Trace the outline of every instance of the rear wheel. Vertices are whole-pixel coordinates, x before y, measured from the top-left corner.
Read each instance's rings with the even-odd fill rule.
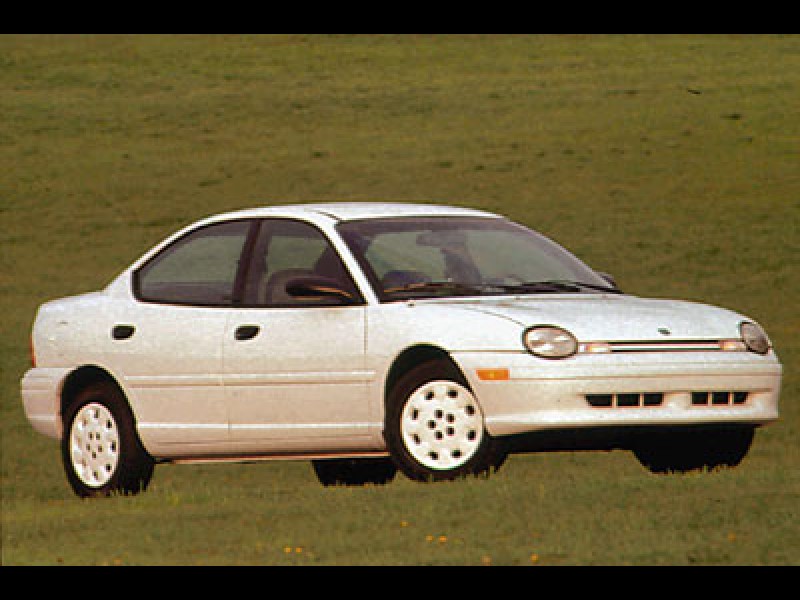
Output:
[[[415,368],[401,378],[390,392],[387,405],[384,436],[392,458],[405,475],[414,480],[448,480],[467,475],[488,474],[492,468],[498,468],[504,457],[498,445],[485,430],[482,410],[464,378],[448,361],[441,360],[425,363]]]
[[[754,427],[749,426],[730,428],[701,428],[671,432],[657,432],[637,442],[634,448],[634,454],[641,464],[654,473],[685,472],[704,469],[712,470],[719,467],[735,467],[742,461],[748,452],[754,437]]]
[[[105,496],[115,493],[134,494],[145,489],[152,475],[154,463],[142,446],[135,428],[132,414],[122,393],[115,385],[109,382],[98,382],[88,386],[78,393],[74,401],[67,409],[64,415],[65,431],[61,441],[63,463],[68,481],[76,494],[82,497]]]

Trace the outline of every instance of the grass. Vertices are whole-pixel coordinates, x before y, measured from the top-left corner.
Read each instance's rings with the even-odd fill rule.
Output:
[[[22,36],[0,36],[0,160],[0,248],[0,418],[2,422],[2,564],[532,565],[647,564],[800,564],[800,483],[798,377],[800,318],[797,311],[800,214],[800,37],[784,36]],[[283,202],[374,199],[446,202],[500,211],[551,236],[635,294],[685,298],[729,307],[757,318],[770,333],[785,366],[781,422],[759,432],[752,453],[737,470],[667,477],[649,475],[625,452],[514,456],[493,478],[426,486],[400,479],[384,487],[322,489],[307,463],[159,467],[146,495],[87,502],[72,497],[60,468],[58,445],[33,433],[23,416],[17,384],[28,363],[28,335],[36,306],[47,299],[100,288],[136,257],[179,226],[220,210]]]

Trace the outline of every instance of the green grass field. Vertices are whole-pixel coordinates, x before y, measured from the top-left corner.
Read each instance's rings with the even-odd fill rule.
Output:
[[[0,314],[0,417],[2,424],[2,564],[7,565],[666,565],[800,565],[800,326],[798,272],[800,253],[800,36],[5,36],[0,36]],[[48,299],[101,288],[133,260],[176,228],[208,214],[258,205],[326,200],[389,200],[452,203],[502,212],[562,242],[598,270],[612,272],[628,293],[696,300],[739,310],[764,324],[784,364],[781,421],[759,432],[749,457],[735,470],[665,477],[649,474],[625,451],[512,456],[494,477],[431,486],[402,479],[384,487],[322,488],[308,463],[157,467],[151,487],[144,495],[83,502],[72,495],[62,472],[58,444],[33,432],[23,414],[17,383],[28,366],[28,335],[37,305]]]

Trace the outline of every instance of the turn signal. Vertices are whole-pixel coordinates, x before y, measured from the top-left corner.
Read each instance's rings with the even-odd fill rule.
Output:
[[[742,340],[729,339],[725,340],[720,340],[719,344],[721,351],[733,352],[738,351],[746,351],[747,349],[745,344]]]
[[[475,370],[478,378],[484,381],[505,381],[509,379],[509,370],[506,368],[480,368]]]
[[[29,339],[29,356],[31,367],[35,368],[37,366],[36,361],[36,357],[34,344],[33,335],[31,335]]]
[[[594,354],[609,353],[612,351],[609,343],[605,342],[590,342],[586,343],[579,344],[579,353]]]

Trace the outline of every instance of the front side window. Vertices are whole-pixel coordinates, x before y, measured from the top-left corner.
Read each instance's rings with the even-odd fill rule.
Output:
[[[351,302],[360,303],[361,298],[350,276],[336,251],[321,231],[308,223],[286,219],[270,219],[263,221],[258,238],[254,246],[244,289],[243,305],[250,306],[283,307],[304,306],[329,306],[343,303],[333,297],[300,297],[290,294],[286,285],[299,277],[312,277],[331,282],[335,287],[344,291]]]
[[[190,233],[169,246],[140,268],[134,276],[134,285],[137,296],[142,300],[152,302],[209,306],[224,306],[232,304],[235,284],[240,259],[251,225],[251,221],[234,221],[207,226]]]

